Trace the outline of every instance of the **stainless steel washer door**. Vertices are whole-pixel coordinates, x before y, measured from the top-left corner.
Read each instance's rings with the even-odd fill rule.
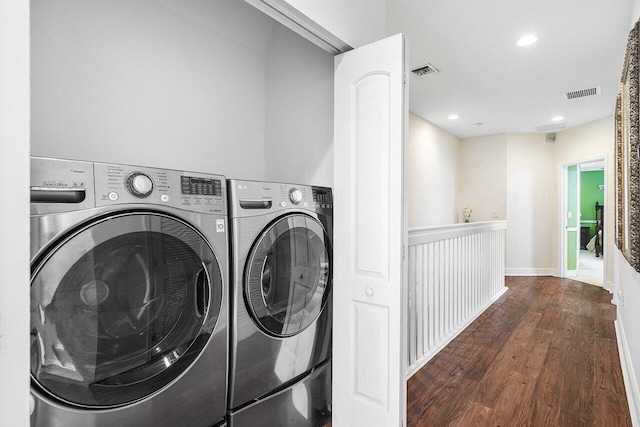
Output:
[[[250,253],[245,274],[245,301],[255,322],[264,332],[276,337],[286,337],[294,335],[304,330],[316,320],[322,311],[328,298],[332,274],[331,265],[331,250],[328,237],[323,227],[316,219],[304,214],[292,214],[280,218],[265,229],[257,240]]]
[[[145,211],[121,213],[91,221],[56,243],[32,266],[31,299],[31,372],[35,385],[57,400],[73,406],[97,408],[117,407],[143,398],[163,388],[188,368],[205,346],[218,318],[223,295],[221,272],[213,250],[198,231],[179,219],[162,213]]]

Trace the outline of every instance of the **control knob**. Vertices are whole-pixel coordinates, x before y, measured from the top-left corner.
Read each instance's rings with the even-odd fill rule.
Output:
[[[134,196],[140,198],[144,198],[148,196],[152,193],[153,189],[153,182],[150,177],[140,172],[134,172],[127,177],[125,184],[128,191]]]
[[[292,188],[289,193],[289,197],[292,203],[297,204],[298,204],[302,201],[303,197],[303,195],[301,191],[295,188]]]

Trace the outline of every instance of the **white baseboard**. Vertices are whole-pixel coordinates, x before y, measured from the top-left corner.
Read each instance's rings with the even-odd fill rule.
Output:
[[[508,276],[558,276],[558,270],[553,268],[505,268],[505,275]]]
[[[620,360],[626,392],[632,424],[635,427],[640,426],[640,420],[637,418],[640,413],[640,394],[633,367],[622,322],[617,319],[614,323],[615,327]],[[618,311],[617,317],[619,320],[621,316]]]
[[[620,290],[617,288],[612,283],[612,289],[608,291],[612,293],[612,298],[611,303],[616,306],[620,306]],[[618,316],[617,314],[617,318],[620,318],[619,314]]]
[[[605,280],[604,289],[613,294],[614,288],[614,286],[612,282],[610,281],[606,281]]]

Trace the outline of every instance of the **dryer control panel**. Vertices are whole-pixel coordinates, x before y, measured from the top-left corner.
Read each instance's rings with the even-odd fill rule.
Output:
[[[144,203],[164,205],[203,213],[220,214],[225,212],[226,182],[223,176],[163,169],[99,163],[94,163],[96,206],[131,203]]]
[[[328,213],[333,207],[332,188],[293,184],[260,182],[237,180],[228,180],[230,191],[230,217],[246,217],[284,210],[306,210],[317,213]]]

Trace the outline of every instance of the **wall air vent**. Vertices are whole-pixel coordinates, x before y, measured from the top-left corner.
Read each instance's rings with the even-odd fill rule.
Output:
[[[539,126],[536,126],[536,129],[540,132],[549,132],[561,130],[566,128],[566,124],[564,123],[554,123],[552,124],[543,125]]]
[[[424,66],[419,68],[417,68],[412,70],[412,73],[419,77],[423,77],[429,75],[434,74],[439,72],[439,70],[435,68],[432,64],[428,64]]]
[[[596,86],[598,87],[593,87],[574,91],[566,93],[566,99],[569,100],[586,97],[598,95],[601,93],[601,86]]]

